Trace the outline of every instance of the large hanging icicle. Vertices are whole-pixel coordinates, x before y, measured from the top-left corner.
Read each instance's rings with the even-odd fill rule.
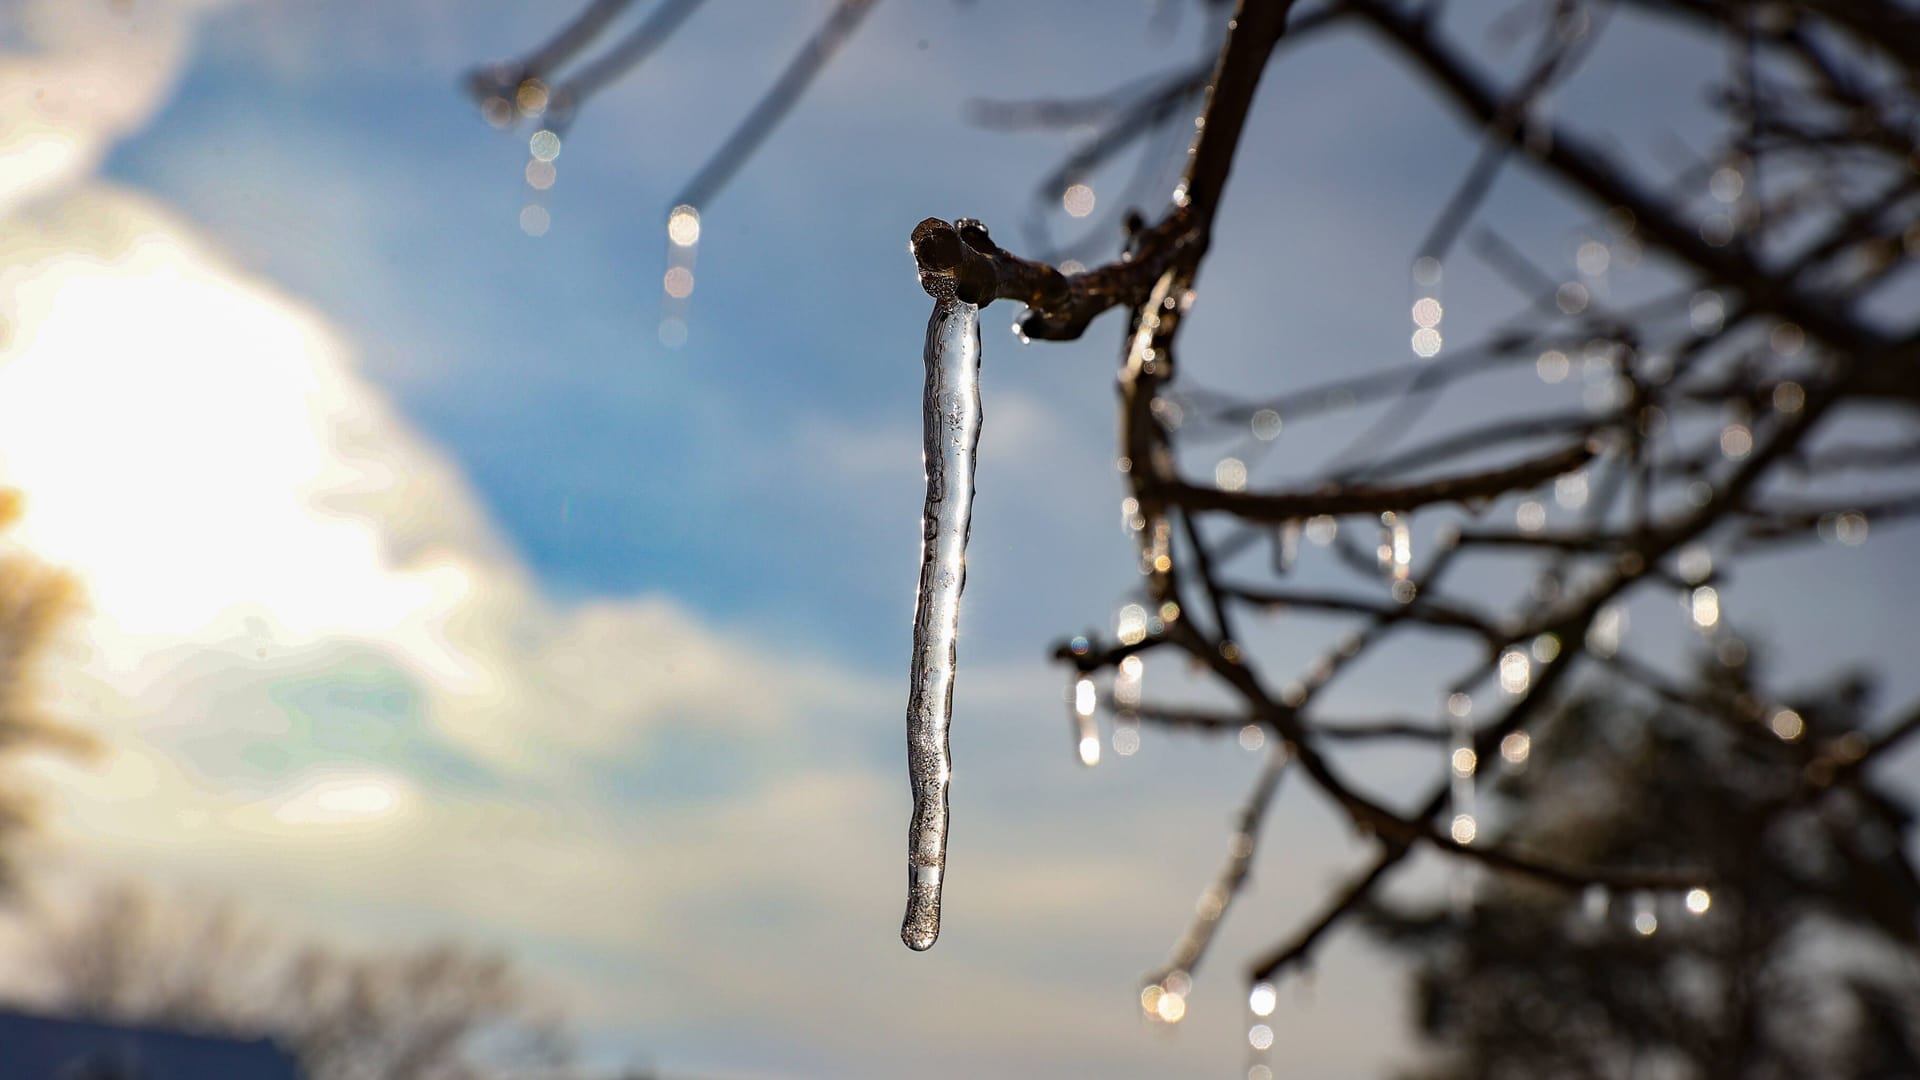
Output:
[[[965,579],[965,549],[969,534],[976,456],[982,418],[979,389],[981,351],[977,306],[959,299],[954,282],[942,279],[929,288],[935,300],[925,342],[924,453],[927,489],[924,511],[921,572],[915,615],[911,679],[907,719],[909,771],[914,799],[909,835],[909,894],[901,938],[913,950],[929,949],[938,937],[948,820],[948,788],[951,775],[949,733],[956,662],[959,603]]]

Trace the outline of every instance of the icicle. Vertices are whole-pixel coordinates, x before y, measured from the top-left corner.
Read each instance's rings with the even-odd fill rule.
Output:
[[[1123,757],[1137,753],[1140,743],[1137,707],[1141,699],[1141,687],[1144,670],[1144,662],[1139,655],[1131,655],[1124,658],[1118,666],[1113,685],[1113,696],[1115,711],[1112,741],[1116,753]]]
[[[1170,522],[1163,516],[1152,516],[1147,523],[1147,535],[1140,547],[1140,570],[1143,575],[1167,574],[1172,570]]]
[[[1657,897],[1650,891],[1641,891],[1633,895],[1633,907],[1632,924],[1634,931],[1643,937],[1651,937],[1657,932],[1659,925],[1657,913]]]
[[[1099,764],[1101,743],[1096,717],[1098,695],[1094,681],[1089,676],[1081,675],[1076,679],[1072,692],[1071,712],[1073,716],[1077,755],[1082,764],[1091,767]]]
[[[963,589],[977,447],[983,418],[979,394],[980,341],[977,306],[960,300],[950,282],[936,294],[925,343],[924,446],[927,492],[924,510],[922,562],[915,617],[911,678],[907,720],[909,773],[914,798],[909,837],[909,897],[901,939],[913,950],[928,950],[938,937],[948,819],[949,741],[960,597]]]
[[[1462,691],[1449,696],[1445,706],[1449,717],[1450,747],[1448,754],[1448,769],[1452,818],[1449,834],[1457,843],[1470,844],[1477,838],[1476,777],[1478,767],[1473,728],[1469,718],[1472,710],[1472,699]],[[1449,887],[1450,905],[1456,918],[1463,918],[1471,912],[1473,903],[1473,883],[1466,867],[1456,862],[1450,868]]]
[[[1586,639],[1588,648],[1597,656],[1603,659],[1613,657],[1619,649],[1622,636],[1626,630],[1628,623],[1626,610],[1618,605],[1611,604],[1601,608],[1587,630]]]
[[[1299,544],[1304,526],[1299,518],[1291,518],[1278,527],[1274,544],[1273,563],[1274,573],[1282,575],[1289,573],[1297,559]]]
[[[1144,673],[1144,661],[1137,655],[1131,655],[1124,658],[1118,665],[1113,690],[1113,695],[1116,706],[1131,709],[1141,701],[1141,685]]]
[[[1380,515],[1381,538],[1378,550],[1378,559],[1381,571],[1391,583],[1391,593],[1395,601],[1403,604],[1410,603],[1416,595],[1416,587],[1411,579],[1412,535],[1409,523],[1402,515],[1389,511]]]

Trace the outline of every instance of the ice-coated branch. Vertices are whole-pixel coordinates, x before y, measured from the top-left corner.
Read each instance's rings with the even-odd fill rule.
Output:
[[[1825,787],[1853,777],[1864,771],[1870,761],[1883,760],[1909,739],[1920,734],[1920,706],[1908,709],[1904,717],[1883,730],[1862,739],[1850,739],[1844,736],[1822,751],[1807,768],[1808,783],[1814,787]]]
[[[1542,457],[1500,469],[1401,485],[1355,485],[1330,484],[1316,491],[1269,493],[1230,491],[1178,482],[1160,488],[1161,498],[1190,510],[1228,512],[1247,520],[1279,522],[1317,515],[1365,514],[1398,511],[1438,503],[1490,498],[1539,485],[1581,467],[1594,456],[1594,449],[1585,440]]]
[[[914,800],[908,840],[908,903],[901,931],[903,942],[916,951],[930,948],[939,935],[948,823],[948,788],[951,777],[949,735],[956,664],[959,604],[965,581],[965,550],[969,533],[976,455],[982,422],[979,382],[981,353],[977,306],[959,298],[950,283],[935,281],[929,289],[935,300],[925,341],[924,448],[926,478],[920,582],[916,602],[907,722],[909,774]]]
[[[1370,599],[1303,590],[1266,590],[1228,586],[1222,587],[1223,593],[1230,598],[1261,606],[1275,613],[1294,609],[1380,616],[1399,612],[1401,617],[1432,626],[1467,631],[1491,642],[1504,643],[1505,635],[1487,619],[1472,612],[1426,601],[1415,607]]]
[[[1035,339],[1066,340],[1077,338],[1094,317],[1115,306],[1137,306],[1165,268],[1196,253],[1201,236],[1190,213],[1177,209],[1153,227],[1135,235],[1133,257],[1075,274],[1066,274],[1049,265],[1012,254],[993,241],[983,223],[963,218],[950,223],[936,218],[924,219],[914,231],[911,243],[924,287],[931,279],[951,279],[961,297],[981,306],[996,299],[1012,300],[1030,308],[1020,323],[1021,332]]]
[[[1343,919],[1368,901],[1377,885],[1400,863],[1407,851],[1406,847],[1388,847],[1368,867],[1350,879],[1316,916],[1290,939],[1257,959],[1249,969],[1249,982],[1266,981],[1291,966],[1305,961],[1321,938]]]
[[[877,4],[875,0],[839,0],[822,25],[807,40],[779,76],[673,201],[677,205],[706,206],[804,95],[808,88]]]
[[[1239,894],[1249,874],[1258,843],[1260,829],[1278,789],[1290,759],[1290,753],[1285,742],[1276,742],[1241,811],[1229,843],[1229,853],[1218,876],[1197,901],[1194,919],[1172,950],[1166,963],[1147,977],[1146,983],[1159,984],[1174,972],[1190,974],[1198,968],[1228,909]]]
[[[1169,210],[1157,223],[1139,229],[1120,260],[1071,276],[1048,265],[1014,256],[994,243],[983,224],[965,218],[949,223],[926,218],[913,233],[913,250],[925,286],[930,276],[954,280],[961,297],[980,306],[999,298],[1025,303],[1030,310],[1020,323],[1021,332],[1034,339],[1063,340],[1078,338],[1094,317],[1115,306],[1139,308],[1170,268],[1185,267],[1188,281],[1210,242],[1212,223],[1261,74],[1286,27],[1293,0],[1241,3],[1231,23],[1208,89],[1207,99],[1185,176]]]
[[[1837,347],[1860,353],[1883,353],[1889,344],[1881,334],[1796,285],[1791,277],[1759,264],[1742,246],[1709,244],[1698,228],[1627,173],[1612,166],[1613,158],[1563,126],[1553,126],[1524,147],[1542,166],[1603,206],[1630,208],[1637,223],[1637,233],[1712,280],[1739,292],[1755,305],[1789,318],[1811,333]],[[1485,127],[1498,123],[1504,98],[1492,83],[1441,39],[1430,22],[1382,0],[1341,0],[1344,7],[1358,15],[1475,122]]]

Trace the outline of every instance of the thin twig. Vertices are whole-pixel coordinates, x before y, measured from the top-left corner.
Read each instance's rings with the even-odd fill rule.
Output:
[[[1196,903],[1195,917],[1171,951],[1165,965],[1145,977],[1148,984],[1161,984],[1172,972],[1184,972],[1190,975],[1197,970],[1221,923],[1246,881],[1257,849],[1260,829],[1290,761],[1290,755],[1285,743],[1275,743],[1238,817],[1236,827],[1230,838],[1228,855],[1214,883],[1207,888]]]

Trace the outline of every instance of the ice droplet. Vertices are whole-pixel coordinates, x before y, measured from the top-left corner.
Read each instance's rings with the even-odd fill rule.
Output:
[[[1635,931],[1643,937],[1649,937],[1657,932],[1659,924],[1656,908],[1656,898],[1652,892],[1643,891],[1634,895],[1633,903],[1634,909],[1632,924]]]
[[[668,218],[667,230],[670,242],[679,247],[692,247],[699,241],[701,229],[700,216],[697,209],[690,205],[682,204],[674,207]]]
[[[915,951],[931,948],[939,934],[941,886],[948,825],[949,739],[960,599],[963,587],[977,449],[982,421],[979,382],[981,350],[977,306],[960,300],[951,286],[936,298],[925,341],[924,448],[926,476],[921,573],[916,604],[907,724],[909,773],[914,801],[909,833],[909,897],[902,929],[902,940]]]
[[[1267,1017],[1272,1015],[1277,1004],[1277,989],[1271,982],[1261,981],[1252,987],[1249,994],[1249,1009],[1257,1017]]]

